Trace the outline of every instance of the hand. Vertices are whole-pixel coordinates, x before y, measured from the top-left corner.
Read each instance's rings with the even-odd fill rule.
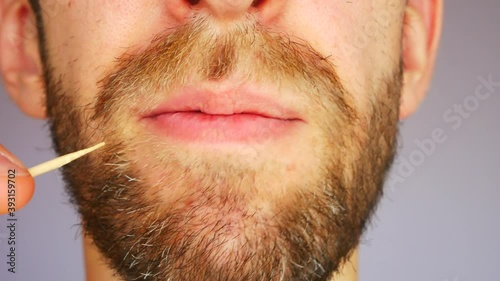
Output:
[[[21,162],[13,154],[8,151],[0,144],[0,214],[6,214],[17,211],[26,205],[32,198],[34,191],[34,180],[28,171]]]

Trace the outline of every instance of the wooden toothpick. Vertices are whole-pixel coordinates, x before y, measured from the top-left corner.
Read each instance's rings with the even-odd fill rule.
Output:
[[[106,144],[103,142],[88,148],[84,149],[71,153],[61,156],[43,163],[35,166],[29,169],[28,170],[30,174],[34,177],[56,169],[73,161],[74,160],[79,158],[95,150],[104,146]]]

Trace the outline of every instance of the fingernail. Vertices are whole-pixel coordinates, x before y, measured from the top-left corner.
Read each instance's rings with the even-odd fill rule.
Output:
[[[10,160],[7,155],[4,155],[0,153],[0,176],[9,176],[13,177],[18,176],[24,176],[29,175],[29,171],[25,168],[21,166],[13,161]]]

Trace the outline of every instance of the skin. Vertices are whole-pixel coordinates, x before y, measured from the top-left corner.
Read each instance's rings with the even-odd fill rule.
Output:
[[[380,70],[388,69],[402,59],[404,84],[401,94],[400,118],[405,118],[415,111],[429,87],[440,35],[442,16],[442,0],[411,0],[407,2],[396,0],[382,0],[347,2],[341,1],[301,1],[269,0],[264,2],[257,13],[259,22],[265,26],[286,32],[306,41],[330,61],[335,63],[338,75],[349,92],[357,93],[354,97],[356,104],[361,110],[368,108],[369,98],[365,93],[382,78]],[[125,48],[135,52],[148,46],[150,38],[168,28],[174,28],[181,25],[190,11],[187,1],[60,1],[41,1],[42,9],[46,11],[44,21],[51,63],[57,66],[55,75],[65,74],[63,82],[68,86],[77,83],[80,89],[84,89],[79,97],[81,103],[89,102],[98,90],[96,83],[106,70],[112,66],[113,58],[120,56]],[[2,0],[0,4],[0,67],[5,86],[11,98],[27,115],[37,118],[46,118],[44,87],[40,80],[42,65],[35,29],[33,28],[34,16],[26,0]],[[251,1],[237,1],[205,0],[196,5],[196,9],[202,9],[222,23],[229,24],[248,12]],[[110,276],[110,269],[98,262],[100,255],[87,236],[84,242],[88,280],[120,280]],[[25,206],[33,194],[33,179],[28,175],[18,177],[25,187],[18,194],[18,207]],[[355,253],[335,281],[349,281],[356,280],[357,257]],[[7,186],[1,180],[0,192],[5,195]],[[0,204],[0,212],[6,213],[6,206]],[[4,147],[0,147],[0,153],[9,153]]]

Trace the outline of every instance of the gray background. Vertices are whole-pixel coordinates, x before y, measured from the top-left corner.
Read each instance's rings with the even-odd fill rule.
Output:
[[[360,281],[500,281],[500,187],[500,151],[497,147],[500,143],[500,86],[495,87],[489,97],[473,105],[475,89],[481,84],[479,77],[493,76],[493,80],[500,82],[500,0],[469,1],[465,0],[446,1],[444,28],[434,81],[427,99],[416,114],[401,124],[401,147],[398,159],[386,188],[386,195],[369,230],[364,236],[361,248]],[[37,190],[31,204],[18,212],[17,244],[17,273],[13,275],[6,272],[5,217],[0,217],[0,265],[0,280],[81,281],[84,275],[82,263],[81,239],[78,235],[78,220],[64,193],[58,173],[49,173],[36,178]],[[2,87],[0,95],[0,143],[12,151],[29,167],[55,156],[50,148],[48,129],[44,122],[24,117],[8,98]],[[468,102],[468,117],[460,117],[460,124],[448,121],[442,116],[446,113],[455,118],[460,115],[448,113],[454,106]],[[416,144],[431,139],[435,129],[441,130],[445,140],[435,143],[435,149],[424,150]]]

